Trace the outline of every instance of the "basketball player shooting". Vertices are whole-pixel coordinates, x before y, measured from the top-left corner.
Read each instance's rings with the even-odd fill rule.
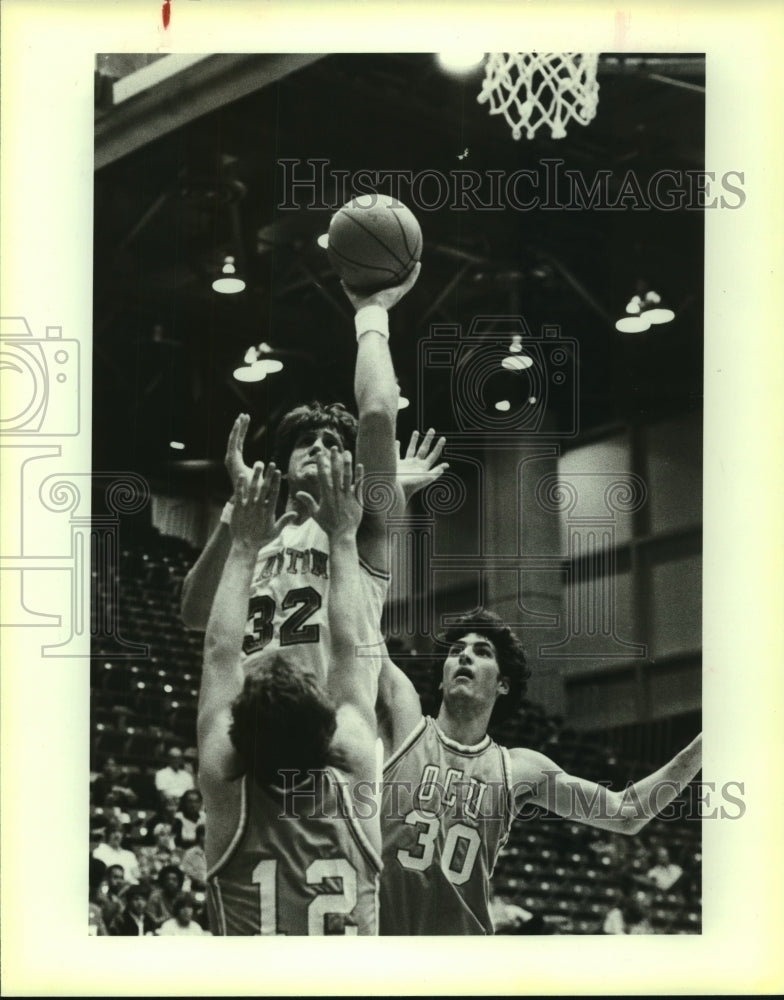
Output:
[[[329,614],[330,653],[327,683],[310,673],[290,650],[269,646],[241,662],[246,598],[259,549],[296,517],[292,510],[274,519],[281,477],[273,465],[255,465],[251,478],[240,482],[231,527],[231,543],[208,623],[198,713],[200,780],[206,808],[206,849],[208,869],[208,903],[212,933],[223,935],[377,934],[378,888],[381,843],[378,809],[370,819],[356,817],[351,796],[358,781],[368,790],[376,780],[375,677],[353,651],[366,638],[356,609],[362,599],[356,535],[362,512],[352,477],[351,456],[334,448],[316,459],[320,502],[301,496],[330,541],[332,597]]]
[[[247,620],[243,651],[248,657],[270,645],[297,646],[298,654],[323,680],[327,669],[329,547],[323,532],[297,497],[301,492],[319,498],[318,458],[334,446],[352,451],[355,447],[368,481],[379,476],[394,486],[396,505],[403,505],[412,492],[438,477],[448,465],[438,462],[444,439],[433,444],[432,431],[415,447],[413,439],[404,459],[398,464],[395,430],[399,392],[389,351],[388,312],[415,284],[421,265],[416,264],[402,285],[365,294],[343,287],[356,310],[355,322],[358,344],[355,374],[355,391],[359,422],[340,404],[324,407],[318,405],[298,407],[283,418],[276,434],[275,458],[278,469],[286,469],[288,519],[281,532],[260,549],[246,602]],[[357,606],[377,631],[389,582],[389,558],[386,529],[386,511],[365,511],[357,536],[363,596]],[[229,524],[234,506],[229,502],[220,523],[183,583],[182,618],[189,628],[205,628],[218,581],[230,547]],[[243,446],[250,419],[243,414],[235,422],[227,443],[226,464],[235,492],[250,472],[243,459]]]
[[[678,796],[701,768],[701,735],[660,769],[620,792],[567,773],[543,754],[529,749],[500,747],[487,734],[488,724],[516,710],[523,696],[529,672],[521,643],[496,615],[480,609],[463,617],[446,632],[448,651],[441,673],[442,700],[437,718],[423,717],[419,697],[409,678],[387,659],[379,677],[379,735],[384,743],[383,869],[381,903],[381,934],[394,935],[493,934],[489,908],[489,883],[497,857],[507,838],[512,821],[525,807],[538,806],[574,821],[616,833],[634,834]]]

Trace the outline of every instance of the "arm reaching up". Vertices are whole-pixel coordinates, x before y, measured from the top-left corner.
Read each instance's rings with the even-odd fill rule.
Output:
[[[313,516],[328,536],[330,543],[329,621],[331,638],[330,663],[327,686],[337,708],[337,728],[332,745],[347,770],[356,776],[372,779],[375,775],[375,749],[376,731],[375,704],[377,683],[375,670],[367,659],[357,656],[357,648],[370,638],[362,633],[363,616],[357,613],[363,598],[355,534],[362,518],[362,508],[358,495],[361,488],[362,466],[357,466],[357,483],[353,483],[351,454],[332,447],[329,455],[319,455],[318,466],[320,502]]]
[[[240,657],[246,619],[247,596],[259,548],[274,537],[295,515],[288,512],[275,521],[275,507],[280,487],[280,474],[271,463],[265,471],[261,462],[256,464],[251,478],[241,477],[237,490],[228,553],[212,604],[205,637],[203,666],[199,697],[197,726],[200,757],[208,771],[202,775],[209,781],[224,779],[234,766],[235,755],[228,738],[230,705],[242,689],[244,678]]]
[[[418,263],[405,283],[367,295],[358,294],[343,283],[345,293],[356,310],[355,323],[358,344],[354,383],[355,397],[359,421],[357,441],[357,461],[363,465],[366,478],[377,476],[388,478],[397,495],[396,507],[401,510],[404,502],[402,491],[395,477],[397,460],[395,439],[399,392],[389,347],[388,312],[416,283],[422,266]],[[372,566],[385,572],[388,568],[386,513],[368,511],[363,518],[358,536],[358,550],[363,559]]]
[[[202,630],[206,628],[219,580],[231,546],[231,535],[228,522],[222,519],[217,526],[199,557],[184,579],[181,600],[181,618],[188,629]],[[230,504],[234,504],[238,487],[243,478],[249,482],[253,471],[244,463],[243,448],[250,418],[247,414],[240,414],[236,419],[229,435],[224,462],[230,477],[233,491]],[[247,592],[243,599],[247,604]]]

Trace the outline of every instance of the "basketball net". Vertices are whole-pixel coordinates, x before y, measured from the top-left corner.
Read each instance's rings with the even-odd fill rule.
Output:
[[[480,103],[489,102],[491,115],[503,114],[511,128],[514,139],[520,140],[524,128],[528,139],[532,139],[540,127],[550,124],[552,139],[565,137],[567,123],[572,119],[585,126],[595,117],[598,100],[597,64],[599,53],[489,53],[485,67],[485,78],[478,99]]]

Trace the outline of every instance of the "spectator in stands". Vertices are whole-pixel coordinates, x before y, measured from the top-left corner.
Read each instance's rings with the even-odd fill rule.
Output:
[[[173,902],[173,916],[162,924],[158,932],[161,935],[201,935],[206,932],[194,918],[195,902],[189,894],[179,894]]]
[[[170,834],[169,848],[174,850],[174,829],[180,798],[166,795],[163,799],[157,811],[149,816],[145,823],[146,835],[143,842],[150,846],[157,846],[158,838],[163,835],[164,831],[158,829],[162,825],[167,828],[166,833]]]
[[[542,918],[500,896],[494,895],[490,898],[489,909],[494,928],[495,934],[514,934],[545,933],[544,923]]]
[[[203,821],[196,826],[196,843],[185,852],[182,859],[181,868],[184,874],[190,881],[190,887],[192,891],[204,892],[206,888],[207,874],[207,865],[204,847],[205,835],[205,825]]]
[[[89,862],[88,932],[89,936],[104,936],[108,934],[103,915],[103,908],[101,904],[101,888],[106,872],[106,865],[101,861],[91,856]]]
[[[182,889],[184,876],[180,868],[174,865],[169,865],[162,868],[158,876],[158,888],[151,893],[147,906],[147,911],[158,928],[167,920],[174,916],[174,904]]]
[[[186,848],[193,846],[196,842],[196,826],[206,823],[201,793],[195,789],[191,789],[183,794],[179,803],[179,810],[176,814],[173,827],[174,841],[177,846]]]
[[[174,797],[178,800],[187,791],[194,787],[194,781],[192,773],[185,768],[182,750],[176,746],[171,746],[168,753],[168,764],[155,773],[155,786],[162,799],[168,796]]]
[[[126,772],[119,767],[115,758],[110,756],[106,758],[101,772],[91,783],[92,802],[96,807],[117,806],[121,809],[133,808],[137,801],[137,795],[130,787]]]
[[[614,869],[626,867],[629,854],[628,839],[602,831],[596,831],[597,835],[588,845],[588,849],[596,855],[598,863],[608,863],[602,860],[608,859],[609,866]]]
[[[146,844],[138,849],[138,855],[141,877],[151,882],[157,881],[158,875],[164,867],[172,865],[179,866],[181,861],[181,853],[174,845],[174,839],[173,828],[171,824],[160,822],[155,825],[152,832],[154,842],[151,846]]]
[[[666,847],[661,846],[656,849],[656,864],[647,872],[647,877],[659,891],[667,891],[680,879],[683,872],[682,868],[670,860],[669,852]]]
[[[130,887],[125,896],[125,906],[123,910],[114,920],[109,929],[111,935],[118,936],[138,936],[151,935],[155,933],[157,926],[155,922],[146,912],[148,893],[146,889],[139,885]]]
[[[198,765],[199,767],[198,756],[198,751],[196,747],[187,747],[183,752],[183,756],[185,763],[185,767],[193,774],[195,787],[199,789]]]
[[[123,842],[124,830],[123,824],[116,819],[112,819],[107,823],[106,832],[106,840],[94,849],[93,856],[104,862],[108,867],[117,866],[122,868],[126,882],[137,885],[140,875],[138,862],[135,854],[122,846]]]
[[[645,893],[635,888],[633,879],[627,878],[622,882],[616,902],[606,915],[603,926],[603,934],[651,934],[655,932],[648,918],[649,910],[649,902]]]
[[[105,869],[104,882],[98,900],[101,907],[104,923],[107,929],[107,933],[111,933],[111,925],[124,908],[124,895],[128,885],[125,880],[122,865],[111,865]]]

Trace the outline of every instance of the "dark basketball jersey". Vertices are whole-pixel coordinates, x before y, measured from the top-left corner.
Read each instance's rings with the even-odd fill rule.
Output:
[[[247,621],[243,645],[244,657],[265,649],[294,647],[300,668],[312,671],[322,683],[326,682],[329,662],[329,541],[327,535],[313,519],[307,519],[302,525],[286,525],[281,533],[259,551],[251,585]],[[374,569],[360,559],[363,603],[357,609],[362,641],[371,646],[384,642],[380,630],[381,615],[389,584],[389,573]],[[380,670],[381,658],[368,657],[368,669]]]
[[[487,737],[475,746],[464,746],[444,736],[433,718],[425,717],[383,768],[382,830],[384,866],[381,883],[381,933],[386,935],[493,934],[493,927],[489,912],[489,882],[498,855],[507,838],[512,818],[510,765],[508,751]]]
[[[288,793],[278,789],[262,790],[250,777],[243,777],[240,821],[235,836],[224,855],[208,874],[208,907],[211,929],[215,935],[295,935],[378,934],[378,897],[381,860],[354,815],[351,802],[338,773],[329,768],[318,773],[314,783],[299,786]]]

